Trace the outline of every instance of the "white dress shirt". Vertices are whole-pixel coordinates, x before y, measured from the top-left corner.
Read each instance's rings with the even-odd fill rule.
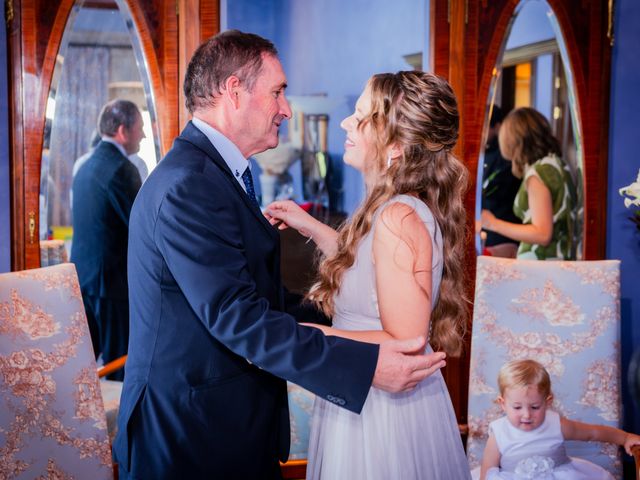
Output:
[[[192,120],[193,125],[204,134],[220,154],[227,165],[233,174],[236,180],[246,193],[246,187],[242,179],[242,175],[250,163],[242,154],[237,146],[225,136],[214,128],[200,119],[193,117]]]

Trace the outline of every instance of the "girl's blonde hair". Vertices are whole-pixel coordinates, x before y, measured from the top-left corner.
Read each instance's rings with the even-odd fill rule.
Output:
[[[450,153],[458,138],[459,117],[455,95],[446,80],[432,74],[418,71],[403,71],[393,74],[377,74],[368,81],[371,94],[371,110],[359,125],[359,130],[370,124],[375,144],[373,158],[367,159],[365,175],[374,181],[369,186],[366,198],[354,214],[352,219],[339,230],[338,247],[335,254],[321,263],[318,282],[311,287],[307,297],[331,317],[334,312],[334,296],[339,290],[343,273],[353,265],[359,241],[371,230],[374,215],[378,208],[395,195],[402,194],[414,195],[428,205],[441,231],[443,240],[443,273],[438,301],[431,317],[432,334],[430,340],[433,347],[454,356],[461,353],[467,322],[467,303],[465,297],[463,261],[465,248],[466,220],[463,197],[467,187],[468,173],[464,165]],[[383,152],[393,143],[402,150],[401,157],[389,165]]]
[[[552,395],[550,378],[548,372],[539,362],[529,359],[523,359],[519,360],[513,360],[503,365],[498,374],[498,384],[501,396],[504,396],[507,388],[518,388],[530,386],[536,386],[538,390],[545,398]]]
[[[559,142],[554,136],[548,121],[541,113],[531,107],[523,107],[511,111],[505,118],[499,130],[499,144],[502,155],[513,162],[515,172],[522,177],[526,165],[530,165],[551,154],[561,157],[561,150]]]

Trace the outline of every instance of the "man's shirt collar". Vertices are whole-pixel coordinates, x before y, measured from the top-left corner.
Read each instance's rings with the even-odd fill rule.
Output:
[[[193,116],[192,121],[193,125],[204,134],[220,154],[234,176],[244,191],[246,191],[246,188],[241,176],[250,164],[246,158],[242,154],[237,146],[233,142],[220,132],[199,118]]]
[[[128,158],[128,155],[126,151],[122,145],[112,138],[105,135],[106,136],[102,136],[102,141],[107,142],[112,144],[121,152],[123,156]]]

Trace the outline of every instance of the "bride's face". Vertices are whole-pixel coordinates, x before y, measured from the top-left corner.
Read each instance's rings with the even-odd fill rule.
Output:
[[[371,110],[371,94],[369,84],[365,89],[357,100],[354,113],[342,121],[340,125],[346,132],[346,139],[344,144],[345,152],[343,157],[346,164],[350,165],[364,174],[367,159],[374,157],[374,137],[372,128],[370,122],[361,123],[368,116]]]

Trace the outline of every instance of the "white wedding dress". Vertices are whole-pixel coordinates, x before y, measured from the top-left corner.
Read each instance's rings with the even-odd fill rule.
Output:
[[[393,394],[372,387],[360,415],[356,414],[316,396],[311,426],[307,479],[392,480],[409,480],[413,479],[444,480],[470,479],[470,473],[449,394],[440,371],[423,380],[412,392]],[[375,283],[375,272],[372,260],[373,230],[361,240],[353,266],[344,273],[340,291],[335,300],[334,328],[347,330],[373,330],[382,328],[379,316]],[[393,198],[378,210],[377,215],[390,203],[401,202],[411,206],[419,215],[431,235],[433,248],[432,267],[432,298],[435,306],[442,275],[442,237],[429,209],[422,201],[410,196],[400,195]]]

